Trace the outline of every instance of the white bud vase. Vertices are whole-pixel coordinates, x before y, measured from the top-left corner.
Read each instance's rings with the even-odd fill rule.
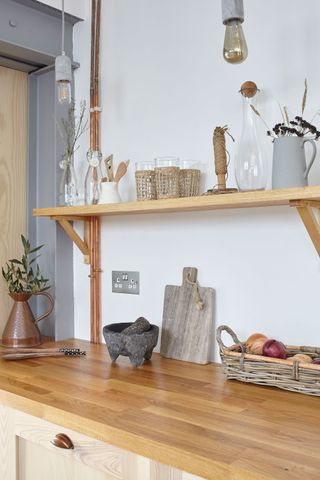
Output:
[[[101,182],[101,186],[99,204],[117,203],[121,203],[121,198],[118,191],[118,183],[116,182]]]

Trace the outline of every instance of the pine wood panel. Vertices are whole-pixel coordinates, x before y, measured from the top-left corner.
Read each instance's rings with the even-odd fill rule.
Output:
[[[0,405],[0,480],[16,480],[16,446],[14,432],[14,418],[13,411],[2,405]]]
[[[215,364],[199,365],[167,359],[154,354],[151,361],[134,370],[126,358],[121,358],[114,364],[110,364],[104,345],[92,345],[88,342],[72,341],[65,343],[87,350],[87,356],[83,358],[47,358],[13,362],[0,361],[0,403],[95,439],[163,464],[146,467],[144,461],[133,458],[132,462],[144,473],[146,468],[151,480],[155,471],[167,473],[167,465],[199,477],[217,480],[307,480],[319,480],[320,460],[318,444],[320,436],[319,411],[319,398],[233,381],[225,381],[221,366]],[[181,472],[169,470],[172,477],[181,476]],[[136,480],[130,476],[131,467],[125,480]]]
[[[1,451],[0,476],[1,480],[141,480],[202,480],[196,476],[159,463],[146,458],[93,439],[65,428],[7,407],[0,406],[0,441]],[[74,449],[70,450],[60,449],[52,445],[51,441],[57,433],[67,434],[74,444]]]
[[[17,411],[15,414],[15,433],[18,438],[22,440],[20,443],[22,456],[21,459],[20,471],[25,470],[26,476],[21,475],[21,480],[38,479],[42,471],[42,478],[48,480],[55,479],[56,472],[50,474],[53,465],[57,462],[60,466],[55,470],[60,470],[61,474],[59,478],[62,480],[75,478],[79,480],[83,479],[110,480],[120,480],[124,478],[123,470],[123,466],[126,459],[126,455],[124,451],[116,447],[111,446],[73,431],[62,426],[58,426],[32,416]],[[66,450],[60,449],[52,445],[51,442],[57,433],[63,433],[69,436],[74,445],[74,450]],[[37,456],[41,458],[41,464],[36,466],[32,459]],[[95,470],[97,476],[94,477]]]
[[[255,207],[289,205],[291,201],[302,200],[307,200],[320,201],[320,186],[309,186],[309,187],[247,192],[240,192],[231,194],[169,199],[154,200],[145,202],[138,202],[138,201],[126,203],[94,205],[86,206],[46,208],[34,209],[33,214],[36,216],[65,216],[69,217],[82,216],[107,216],[133,214],[156,213],[182,212],[237,208]]]
[[[6,68],[0,66],[0,266],[4,265],[6,260],[20,255],[21,251],[21,245],[20,234],[26,232],[26,189],[27,179],[26,166],[27,144],[27,74]],[[1,277],[0,284],[0,335],[2,334],[12,303],[7,294],[6,287]]]

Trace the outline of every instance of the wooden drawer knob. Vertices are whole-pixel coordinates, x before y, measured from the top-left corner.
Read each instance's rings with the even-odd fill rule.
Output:
[[[66,449],[74,449],[74,446],[72,441],[66,434],[60,433],[58,434],[57,434],[51,442],[53,445],[59,448]]]

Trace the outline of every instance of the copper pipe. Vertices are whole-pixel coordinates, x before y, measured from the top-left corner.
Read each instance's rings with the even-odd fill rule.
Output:
[[[95,46],[94,44],[95,52],[95,73],[94,71],[95,79],[95,105],[96,109],[95,114],[95,140],[96,150],[101,150],[100,139],[100,116],[101,118],[100,105],[100,34],[101,12],[101,0],[96,0],[96,8],[95,31]]]
[[[90,340],[92,343],[96,343],[95,332],[95,293],[96,289],[95,274],[95,230],[94,217],[90,217]]]
[[[94,150],[95,121],[94,111],[95,95],[94,79],[95,75],[95,41],[94,43],[95,37],[95,31],[96,9],[96,1],[92,0],[91,19],[91,55],[90,78],[90,146],[91,150]]]
[[[95,217],[95,293],[96,291],[95,300],[95,337],[96,343],[101,343],[101,224],[100,217]]]
[[[90,81],[90,148],[94,151],[100,151],[101,147],[100,142],[100,120],[101,116],[100,107],[100,34],[101,12],[101,0],[92,0],[91,37],[91,58]],[[101,272],[100,219],[97,217],[91,217],[90,222],[90,334],[91,342],[96,343],[101,343]]]

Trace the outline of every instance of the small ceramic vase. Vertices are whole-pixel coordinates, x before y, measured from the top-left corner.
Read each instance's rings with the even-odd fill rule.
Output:
[[[121,198],[118,191],[118,183],[116,182],[101,182],[100,191],[100,195],[99,204],[117,203],[121,203]]]

